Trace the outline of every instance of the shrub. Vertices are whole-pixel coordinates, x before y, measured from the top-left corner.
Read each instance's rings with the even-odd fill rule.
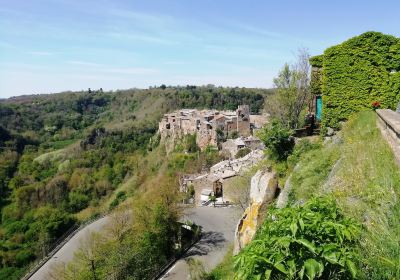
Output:
[[[115,208],[117,206],[122,202],[126,200],[127,196],[126,197],[126,192],[124,191],[119,191],[116,195],[116,196],[112,202],[110,203],[109,208],[111,210]]]
[[[89,205],[90,198],[87,195],[76,192],[70,192],[68,198],[69,196],[69,210],[72,212],[77,212],[85,208]]]
[[[15,258],[17,262],[18,266],[21,266],[29,264],[29,262],[34,260],[35,256],[33,251],[28,249],[23,249],[16,254]]]
[[[344,217],[333,199],[327,198],[313,198],[302,206],[291,207],[280,209],[271,209],[262,227],[258,232],[256,237],[235,259],[235,279],[348,279],[355,278],[358,274],[354,261],[358,258],[354,250],[360,235],[360,227],[354,220]]]
[[[251,149],[247,147],[246,148],[240,149],[235,156],[235,158],[240,158],[245,156],[251,152]]]
[[[289,129],[284,126],[278,121],[273,121],[270,125],[265,127],[260,131],[258,135],[260,139],[264,142],[265,146],[268,148],[270,156],[275,160],[281,161],[286,159],[290,155],[293,150],[295,144],[294,139],[292,136],[293,132]]]

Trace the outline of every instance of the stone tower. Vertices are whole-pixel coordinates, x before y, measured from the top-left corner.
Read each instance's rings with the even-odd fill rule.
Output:
[[[251,132],[250,127],[250,110],[249,105],[240,105],[236,111],[237,123],[237,129],[238,133],[242,136],[250,136]]]

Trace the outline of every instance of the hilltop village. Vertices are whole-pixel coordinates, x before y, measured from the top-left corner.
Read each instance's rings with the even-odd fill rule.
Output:
[[[159,132],[162,140],[169,138],[174,139],[180,139],[185,135],[192,134],[196,134],[196,143],[202,151],[208,146],[218,146],[220,139],[242,137],[250,137],[254,131],[262,127],[266,122],[266,116],[250,115],[250,109],[248,105],[239,105],[236,111],[201,110],[193,109],[184,109],[169,113],[164,115],[159,125]]]
[[[183,192],[188,192],[189,188],[193,188],[195,193],[194,201],[197,205],[208,204],[211,197],[215,197],[218,203],[229,203],[229,198],[224,197],[223,187],[225,182],[247,170],[261,160],[264,156],[263,149],[265,148],[260,139],[253,135],[258,130],[267,122],[267,115],[251,115],[249,105],[239,105],[236,111],[228,111],[208,110],[186,109],[179,110],[171,113],[165,114],[159,124],[159,132],[161,136],[161,141],[165,142],[172,139],[172,144],[187,135],[196,135],[196,143],[201,150],[211,146],[219,149],[221,154],[225,155],[227,159],[216,164],[207,171],[197,174],[185,174],[180,179],[180,190]],[[236,159],[236,156],[241,149],[247,149],[248,153],[243,156]]]

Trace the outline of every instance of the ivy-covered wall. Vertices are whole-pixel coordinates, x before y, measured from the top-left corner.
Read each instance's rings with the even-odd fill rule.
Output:
[[[379,101],[382,108],[388,108],[395,109],[400,99],[400,39],[390,35],[386,35],[378,32],[367,32],[352,38],[338,45],[326,49],[323,55],[315,56],[310,59],[310,63],[313,67],[312,76],[311,87],[313,94],[322,94],[323,107],[322,116],[322,127],[338,127],[339,122],[347,119],[350,114],[371,107],[372,102]]]

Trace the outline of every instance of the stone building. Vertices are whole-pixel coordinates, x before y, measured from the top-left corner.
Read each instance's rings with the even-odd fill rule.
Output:
[[[265,147],[261,140],[257,137],[250,135],[252,136],[244,137],[242,136],[238,138],[234,139],[229,139],[221,145],[221,152],[227,155],[231,158],[235,158],[236,155],[241,149],[248,148],[252,150],[261,150],[265,149]]]
[[[184,109],[170,113],[164,115],[159,124],[159,130],[162,140],[163,140],[169,137],[173,139],[179,139],[188,134],[196,134],[196,141],[198,146],[203,149],[210,145],[217,146],[217,130],[220,130],[226,136],[235,133],[241,136],[247,136],[251,135],[250,113],[250,109],[248,105],[240,105],[236,111],[199,110],[193,109]]]
[[[225,181],[245,172],[264,158],[264,154],[262,150],[255,150],[243,157],[238,159],[222,161],[212,166],[208,172],[200,174],[183,175],[180,179],[180,188],[181,192],[187,192],[189,185],[193,186],[195,193],[195,200],[196,204],[201,204],[204,191],[211,193],[217,197],[224,197],[223,189]]]

